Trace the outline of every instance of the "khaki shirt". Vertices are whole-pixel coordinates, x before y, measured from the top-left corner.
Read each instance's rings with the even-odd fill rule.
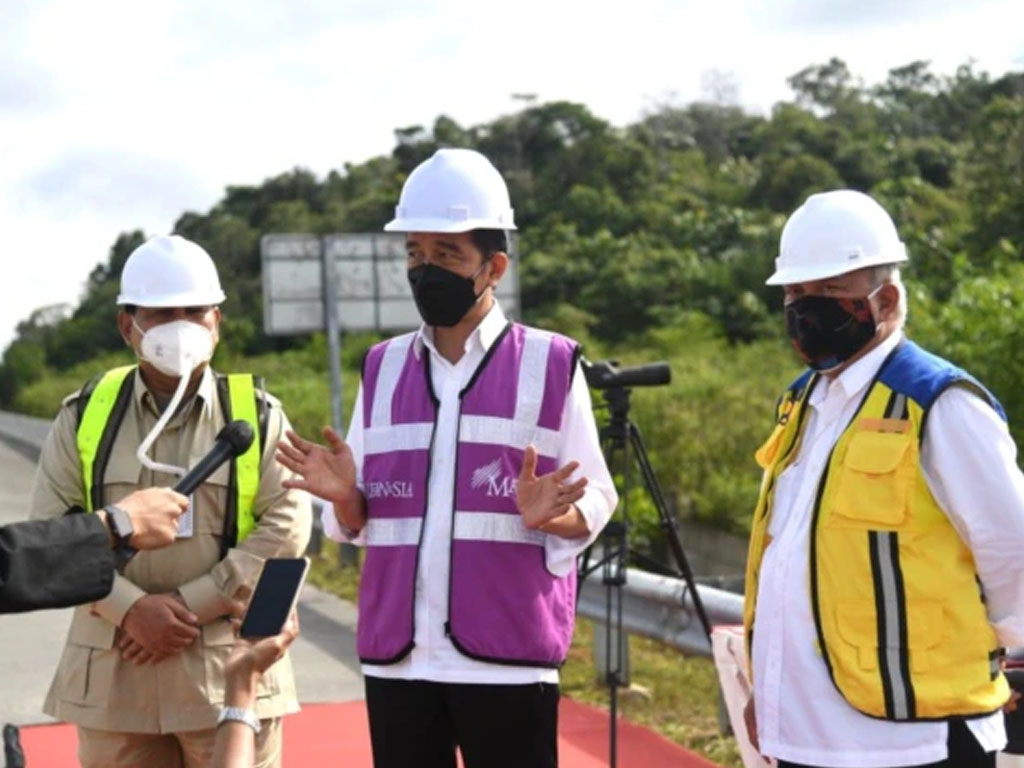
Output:
[[[43,709],[47,714],[94,729],[143,733],[166,733],[213,728],[224,696],[223,666],[234,641],[231,625],[222,617],[227,611],[227,598],[244,599],[252,589],[264,558],[301,556],[312,529],[309,495],[284,489],[281,482],[292,475],[274,460],[274,448],[289,424],[278,402],[268,395],[269,413],[259,489],[254,509],[257,526],[221,561],[220,544],[228,492],[229,464],[222,465],[193,495],[194,534],[163,549],[138,552],[116,580],[108,598],[75,609],[66,645]],[[134,601],[147,594],[166,593],[178,590],[202,626],[200,637],[184,651],[157,664],[138,665],[123,661],[115,645],[122,637],[121,622]],[[59,517],[71,505],[85,505],[81,463],[77,448],[77,393],[65,400],[42,450],[32,495],[31,518]],[[105,503],[115,503],[138,488],[175,485],[176,476],[146,469],[137,459],[135,450],[159,418],[157,404],[136,370],[132,401],[115,439],[103,483]],[[182,405],[152,446],[149,456],[157,462],[190,468],[207,453],[225,422],[212,372],[206,371],[195,396]],[[290,662],[286,657],[262,675],[256,709],[259,718],[276,717],[298,709]]]

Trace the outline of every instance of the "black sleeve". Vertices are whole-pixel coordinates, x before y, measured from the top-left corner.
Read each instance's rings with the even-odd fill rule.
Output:
[[[0,613],[20,612],[38,609],[64,607],[98,600],[108,595],[112,587],[115,563],[104,524],[95,514],[74,514],[55,519],[23,522],[0,527]]]

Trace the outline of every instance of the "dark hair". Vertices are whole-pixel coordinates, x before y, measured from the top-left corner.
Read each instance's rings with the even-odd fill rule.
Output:
[[[130,315],[134,315],[137,309],[136,305],[132,304],[125,304],[121,305],[121,309],[125,312]]]
[[[498,229],[477,229],[469,231],[469,234],[473,244],[481,253],[484,261],[488,260],[497,252],[507,252],[508,246],[508,239],[505,231]]]

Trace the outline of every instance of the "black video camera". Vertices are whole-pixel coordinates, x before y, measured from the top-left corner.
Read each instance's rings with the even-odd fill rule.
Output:
[[[582,357],[581,363],[588,385],[595,389],[603,389],[667,385],[671,379],[671,371],[668,362],[656,362],[628,368],[618,368],[618,361],[610,360],[591,362]]]

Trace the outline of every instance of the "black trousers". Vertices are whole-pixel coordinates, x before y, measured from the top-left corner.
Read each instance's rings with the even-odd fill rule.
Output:
[[[537,683],[521,685],[450,684],[416,680],[396,680],[366,676],[365,687],[375,768],[456,768],[456,746],[461,753],[465,768],[557,768],[557,722],[559,691],[557,684]]]
[[[949,754],[946,760],[919,766],[915,768],[994,768],[996,757],[994,752],[985,752],[966,724],[960,721],[952,721],[949,726],[948,747]],[[784,761],[779,761],[778,768],[816,768]]]

